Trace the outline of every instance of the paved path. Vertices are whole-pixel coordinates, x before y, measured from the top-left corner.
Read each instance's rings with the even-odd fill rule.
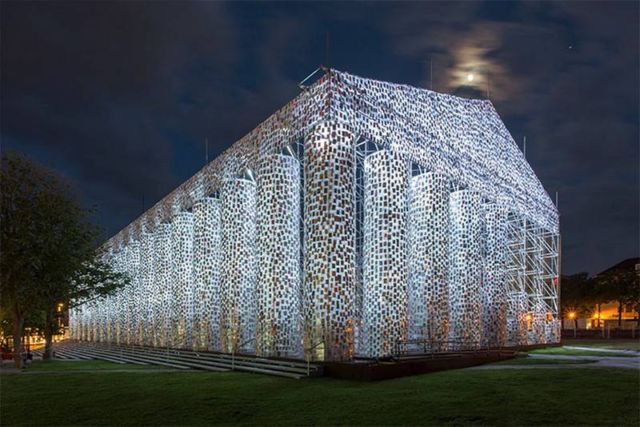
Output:
[[[497,364],[490,364],[477,366],[471,369],[580,369],[603,368],[615,368],[640,369],[640,354],[634,351],[624,350],[601,349],[586,347],[563,347],[569,349],[584,350],[598,352],[608,352],[628,355],[628,353],[637,357],[601,356],[574,355],[532,354],[528,354],[530,359],[557,359],[581,361],[594,361],[591,363],[571,363],[549,364],[533,364],[529,365],[523,364],[519,365]]]
[[[618,349],[595,348],[593,347],[571,346],[563,346],[563,348],[573,350],[590,351],[597,352],[612,353],[625,354],[637,356],[640,356],[640,352],[632,350]]]

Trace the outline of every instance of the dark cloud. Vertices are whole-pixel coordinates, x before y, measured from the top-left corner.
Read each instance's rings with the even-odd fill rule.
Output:
[[[2,51],[3,135],[17,142],[20,148],[37,149],[46,160],[53,153],[64,161],[65,172],[76,178],[88,198],[116,216],[118,225],[125,225],[140,208],[143,194],[149,199],[157,198],[181,181],[171,166],[174,150],[171,129],[167,126],[181,111],[182,74],[195,65],[196,58],[206,58],[205,63],[222,64],[216,68],[222,80],[235,60],[232,35],[223,12],[215,3],[178,5],[169,3],[157,3],[152,14],[147,14],[149,3],[119,2],[110,3],[98,2],[34,2],[12,3],[4,2],[2,17],[3,39]]]
[[[434,58],[434,87],[454,93],[486,96],[487,79],[490,86],[490,97],[519,144],[525,134],[528,138],[528,159],[551,196],[559,190],[564,248],[564,268],[569,272],[584,270],[596,273],[624,257],[637,256],[639,235],[638,166],[638,91],[638,4],[630,2],[607,3],[585,2],[525,3],[509,4],[508,10],[499,13],[487,9],[487,4],[474,3],[461,5],[454,15],[446,14],[441,20],[437,11],[411,4],[412,11],[397,10],[398,18],[386,21],[382,27],[395,37],[395,48],[399,53],[417,59]],[[472,85],[464,79],[469,73],[476,74]]]
[[[337,68],[365,76],[427,87],[464,96],[490,97],[517,141],[528,138],[527,157],[550,194],[560,191],[565,271],[599,271],[625,257],[638,256],[639,175],[638,124],[638,4],[634,2],[399,2],[350,3],[88,2],[1,2],[2,134],[4,145],[24,151],[75,180],[87,201],[102,208],[101,220],[113,234],[140,213],[144,193],[147,207],[197,171],[204,163],[204,137],[209,137],[213,157],[298,93],[296,83],[325,60],[325,33],[330,32],[329,61]]]
[[[250,41],[258,59],[251,68],[269,71],[260,83],[241,73],[247,61],[242,61],[238,52],[248,50],[247,42],[235,28],[238,24],[221,3],[135,2],[31,2],[17,3],[3,2],[2,104],[3,136],[8,145],[31,153],[75,178],[87,198],[103,210],[111,233],[125,225],[141,212],[143,196],[147,207],[196,171],[204,162],[204,138],[209,137],[212,157],[266,117],[275,104],[282,104],[296,94],[296,85],[285,77],[269,53],[287,45],[292,25],[279,25],[268,39]]]

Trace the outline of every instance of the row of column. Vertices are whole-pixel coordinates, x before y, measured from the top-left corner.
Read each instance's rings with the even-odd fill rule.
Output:
[[[411,176],[408,164],[401,155],[384,150],[366,157],[364,165],[364,251],[363,286],[364,290],[363,323],[364,348],[368,355],[388,355],[396,342],[408,343],[405,348],[440,350],[534,344],[559,341],[558,322],[545,299],[558,294],[545,295],[545,280],[557,280],[557,271],[543,267],[558,253],[545,253],[544,232],[524,219],[510,213],[506,203],[484,203],[479,193],[469,190],[450,191],[447,177],[434,173]],[[516,270],[515,293],[510,270]],[[516,245],[516,259],[511,255]],[[515,219],[515,232],[510,232]],[[405,272],[409,272],[407,287]]]
[[[412,176],[408,160],[397,152],[382,150],[368,156],[364,161],[363,221],[362,318],[356,318],[356,155],[352,132],[337,122],[321,122],[305,140],[303,178],[297,158],[277,153],[260,159],[255,180],[237,179],[222,181],[219,199],[207,197],[195,203],[191,212],[183,211],[113,254],[114,268],[131,273],[132,285],[103,302],[82,307],[74,316],[76,338],[158,346],[253,352],[267,356],[279,355],[300,356],[305,353],[322,360],[346,360],[354,357],[355,339],[363,356],[380,357],[394,353],[403,342],[443,350],[465,347],[498,346],[529,339],[524,317],[529,307],[528,294],[518,295],[508,290],[509,240],[506,206],[484,203],[478,193],[470,190],[450,191],[449,179],[433,172]],[[304,210],[301,206],[301,182],[304,182]],[[301,248],[301,222],[304,230],[304,248]],[[526,267],[517,279],[524,280]]]
[[[412,177],[408,161],[399,153],[383,150],[367,156],[364,163],[363,320],[363,350],[369,356],[382,356],[392,354],[399,344],[438,350],[504,345],[506,340],[506,291],[504,270],[506,261],[506,208],[493,204],[483,204],[479,194],[468,189],[450,193],[448,178],[435,173],[425,173]]]
[[[131,241],[111,257],[114,269],[129,273],[132,283],[117,294],[99,302],[83,305],[72,314],[74,335],[77,339],[167,347],[207,349],[226,352],[255,350],[264,355],[301,355],[301,330],[300,201],[300,164],[294,157],[274,155],[261,160],[257,182],[243,179],[228,180],[222,184],[219,199],[207,197],[194,203],[192,211],[178,212],[169,223],[159,224],[153,232],[143,232],[139,241]]]

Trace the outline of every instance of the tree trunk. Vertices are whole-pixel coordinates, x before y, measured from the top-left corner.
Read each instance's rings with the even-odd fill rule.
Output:
[[[622,302],[619,302],[618,309],[618,328],[621,328],[622,322],[622,318],[623,306]]]
[[[13,335],[14,345],[14,359],[15,367],[19,369],[23,368],[23,361],[22,357],[23,349],[23,343],[22,343],[24,323],[24,314],[16,307],[14,307],[13,319],[14,325],[14,331]]]
[[[54,310],[52,309],[47,310],[45,324],[44,328],[45,346],[43,354],[43,360],[49,360],[53,358],[53,345],[52,341],[53,337],[54,317]]]

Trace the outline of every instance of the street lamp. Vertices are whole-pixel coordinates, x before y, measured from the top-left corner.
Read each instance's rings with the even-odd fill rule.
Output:
[[[569,313],[569,318],[573,320],[576,318],[576,313],[573,311]],[[577,336],[576,326],[576,322],[574,320],[573,324],[574,334],[574,338],[578,337]]]

